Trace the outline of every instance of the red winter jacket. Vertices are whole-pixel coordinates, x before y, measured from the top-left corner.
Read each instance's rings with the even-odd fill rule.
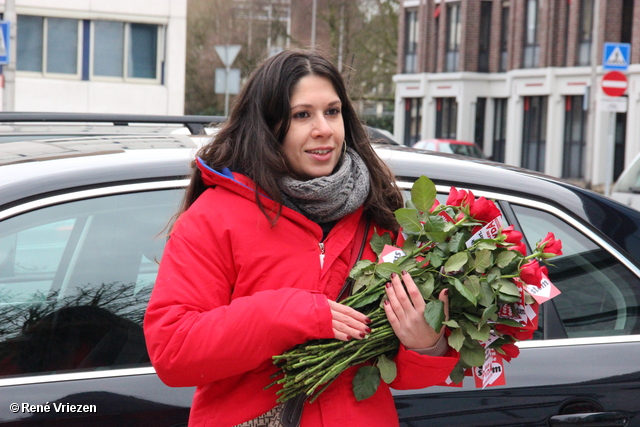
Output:
[[[265,390],[275,369],[270,358],[308,340],[333,337],[331,316],[327,298],[336,298],[348,274],[350,257],[362,208],[342,218],[326,236],[324,266],[320,264],[322,232],[320,226],[287,207],[273,228],[255,203],[254,185],[247,177],[224,170],[222,174],[200,164],[205,184],[210,186],[178,220],[167,243],[156,282],[145,317],[144,326],[149,354],[159,377],[169,386],[197,386],[191,411],[189,426],[231,427],[263,414],[276,405],[276,386]],[[388,427],[399,424],[389,386],[382,382],[374,396],[361,402],[355,400],[351,386],[357,367],[344,372],[313,404],[305,403],[301,427],[331,426],[336,427]],[[398,374],[391,387],[402,389],[424,388],[444,381],[457,361],[457,357],[429,357],[401,348],[396,359]],[[363,257],[376,259],[368,244]],[[275,207],[273,201],[263,196],[265,208]]]

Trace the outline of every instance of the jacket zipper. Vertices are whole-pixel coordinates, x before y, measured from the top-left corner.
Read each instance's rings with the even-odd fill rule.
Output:
[[[319,256],[320,260],[320,266],[322,270],[324,262],[325,254],[325,247],[323,242],[319,242],[319,247],[321,252]]]

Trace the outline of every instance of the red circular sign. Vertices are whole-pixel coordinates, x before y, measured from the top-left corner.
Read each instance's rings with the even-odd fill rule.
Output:
[[[622,73],[618,71],[611,71],[604,75],[602,81],[601,86],[604,93],[609,96],[616,97],[620,96],[624,94],[627,88],[628,84],[626,76]]]

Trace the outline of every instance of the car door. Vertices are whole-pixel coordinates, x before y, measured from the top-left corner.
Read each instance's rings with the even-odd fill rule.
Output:
[[[142,327],[142,321],[164,247],[168,223],[177,209],[182,192],[183,180],[114,186],[68,193],[26,203],[0,213],[0,425],[95,425],[177,426],[186,424],[194,388],[171,389],[160,382],[149,362]]]
[[[476,389],[471,378],[463,382],[463,387],[434,387],[420,391],[396,392],[395,396],[402,426],[564,426],[577,425],[610,426],[637,425],[640,421],[637,417],[640,407],[636,393],[640,385],[640,334],[639,304],[640,298],[640,275],[637,267],[604,238],[567,213],[549,204],[521,197],[473,190],[476,196],[484,195],[497,201],[507,221],[521,230],[530,247],[551,231],[563,242],[563,255],[553,259],[553,266],[549,267],[550,279],[563,293],[541,306],[540,327],[533,340],[521,343],[521,355],[505,365],[506,385]],[[444,193],[447,189],[438,187]]]

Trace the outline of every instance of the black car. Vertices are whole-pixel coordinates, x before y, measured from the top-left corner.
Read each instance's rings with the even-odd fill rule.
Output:
[[[164,118],[85,115],[0,114],[0,364],[0,425],[185,426],[194,388],[169,388],[161,383],[150,364],[142,331],[142,319],[163,250],[169,221],[177,209],[197,146],[206,139],[206,125],[221,118],[203,117]],[[584,425],[613,426],[640,425],[640,359],[640,213],[601,195],[546,176],[485,161],[414,150],[403,146],[377,145],[376,150],[393,170],[402,188],[408,190],[417,176],[428,175],[444,199],[451,186],[472,190],[475,195],[495,199],[507,222],[521,231],[530,247],[550,230],[563,242],[563,255],[555,259],[549,275],[562,294],[541,306],[539,328],[533,340],[521,343],[521,355],[505,366],[507,385],[477,389],[469,378],[462,387],[433,387],[423,390],[394,392],[402,426],[555,426]]]

